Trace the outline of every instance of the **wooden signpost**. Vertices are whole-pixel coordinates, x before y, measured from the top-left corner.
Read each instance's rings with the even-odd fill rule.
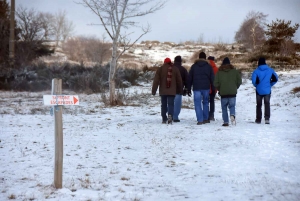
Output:
[[[54,127],[55,137],[55,155],[54,176],[54,184],[55,188],[62,188],[62,182],[63,160],[63,134],[62,111],[62,105],[79,105],[79,99],[77,95],[62,95],[62,80],[60,79],[56,79],[56,78],[52,80],[52,95],[43,95],[44,105],[53,105],[52,112],[53,110],[54,115],[54,119],[55,123]]]

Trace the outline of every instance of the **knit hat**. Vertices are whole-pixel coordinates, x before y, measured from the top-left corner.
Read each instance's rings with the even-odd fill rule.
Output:
[[[267,64],[266,63],[265,58],[261,57],[262,58],[259,58],[258,62],[258,66],[263,65]]]
[[[175,62],[182,62],[182,60],[181,56],[176,56],[174,59]]]
[[[230,61],[228,57],[225,57],[222,63],[222,65],[230,64]]]
[[[215,58],[212,56],[210,56],[209,55],[208,60],[210,60],[214,61]]]
[[[164,61],[164,63],[171,63],[171,59],[170,58],[166,58]]]
[[[206,54],[204,52],[200,52],[199,57],[199,58],[206,59]]]

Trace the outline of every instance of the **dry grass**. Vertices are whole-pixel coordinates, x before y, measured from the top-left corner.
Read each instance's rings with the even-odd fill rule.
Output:
[[[12,195],[8,196],[8,199],[16,199],[16,196],[14,194],[10,194]]]
[[[292,89],[292,93],[296,94],[296,93],[300,92],[300,87],[296,87]]]

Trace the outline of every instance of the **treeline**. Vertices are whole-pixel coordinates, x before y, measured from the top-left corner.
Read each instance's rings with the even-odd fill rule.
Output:
[[[71,90],[77,92],[88,93],[99,93],[107,91],[109,86],[108,80],[109,72],[109,65],[96,65],[88,68],[77,64],[73,65],[66,63],[46,65],[43,62],[30,65],[24,70],[14,70],[15,76],[10,77],[9,80],[5,80],[4,78],[0,79],[0,90],[29,91],[37,91],[50,90],[53,77],[56,78],[62,79],[63,90]],[[135,85],[142,81],[148,82],[154,78],[154,72],[144,72],[141,70],[136,69],[118,68],[116,75],[116,86],[119,88],[126,88]]]

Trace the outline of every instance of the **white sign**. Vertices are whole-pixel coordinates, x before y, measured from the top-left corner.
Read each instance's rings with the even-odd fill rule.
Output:
[[[44,106],[45,105],[79,105],[79,100],[78,95],[43,95]]]

